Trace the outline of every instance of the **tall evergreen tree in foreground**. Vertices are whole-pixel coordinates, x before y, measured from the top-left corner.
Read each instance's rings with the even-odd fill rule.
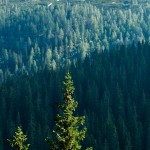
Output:
[[[21,127],[18,127],[17,130],[18,131],[14,133],[16,134],[14,135],[12,140],[8,140],[8,141],[10,144],[12,148],[16,148],[18,150],[28,150],[28,149],[30,145],[30,144],[25,145],[24,142],[26,142],[27,138],[26,134],[25,136],[24,134]]]
[[[73,116],[73,113],[78,105],[78,102],[74,100],[74,99],[72,96],[74,93],[75,88],[74,88],[70,73],[67,73],[65,77],[65,82],[63,82],[65,88],[64,89],[64,103],[60,105],[59,105],[58,109],[59,107],[62,111],[61,113],[56,116],[55,121],[56,124],[56,128],[53,132],[55,136],[54,140],[52,140],[48,137],[49,138],[46,138],[47,143],[49,143],[51,149],[54,150],[80,150],[82,146],[81,145],[81,140],[82,142],[85,137],[85,134],[87,130],[86,126],[81,129],[81,127],[85,121],[85,116],[77,117],[79,116]],[[85,150],[92,150],[92,148],[88,148]]]

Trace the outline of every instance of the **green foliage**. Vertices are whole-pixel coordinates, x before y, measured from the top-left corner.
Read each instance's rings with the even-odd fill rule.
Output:
[[[14,135],[12,140],[8,140],[9,144],[10,142],[11,147],[16,149],[19,150],[28,150],[28,149],[30,145],[30,144],[25,145],[24,142],[26,142],[27,138],[26,134],[25,136],[24,134],[21,127],[18,127],[17,130],[18,131],[14,133],[16,134]]]
[[[52,132],[54,133],[56,137],[56,141],[50,141],[49,137],[45,140],[49,143],[52,150],[80,150],[81,148],[81,140],[82,142],[85,137],[85,134],[87,130],[86,126],[82,129],[81,130],[81,126],[83,126],[85,122],[85,116],[77,117],[79,116],[73,116],[73,113],[78,105],[78,102],[74,100],[73,96],[75,88],[74,88],[70,73],[67,73],[65,77],[65,82],[63,82],[64,86],[65,86],[64,93],[64,103],[58,106],[62,111],[61,113],[56,116],[55,121],[56,125],[56,129]],[[92,150],[92,148],[88,148],[87,150]]]
[[[70,62],[75,61],[80,56],[84,60],[87,55],[94,51],[102,52],[103,50],[112,48],[123,44],[130,45],[132,40],[134,42],[149,40],[150,34],[150,24],[149,17],[150,7],[146,7],[143,5],[135,7],[130,7],[123,5],[120,6],[111,4],[102,6],[97,5],[98,0],[97,0],[93,3],[84,3],[84,5],[76,4],[66,4],[60,0],[60,2],[55,1],[51,7],[47,7],[47,3],[43,1],[43,5],[37,1],[31,2],[27,1],[24,3],[11,3],[6,10],[5,6],[0,6],[0,50],[0,70],[0,82],[4,79],[7,74],[18,72],[27,72],[29,73],[38,71],[46,68],[50,70],[56,70],[65,65],[66,63],[66,58],[70,60]],[[103,1],[111,1],[109,0],[99,0],[100,2]]]
[[[128,47],[124,46],[118,47],[109,52],[105,51],[101,53],[94,52],[90,57],[86,57],[85,61],[76,61],[75,65],[69,66],[73,76],[74,84],[76,88],[74,98],[78,100],[78,107],[75,107],[79,114],[85,113],[83,114],[89,119],[85,121],[85,126],[88,128],[86,137],[82,143],[82,150],[86,149],[86,147],[92,146],[94,150],[149,150],[150,140],[150,74],[150,47],[149,43],[140,44],[140,42],[136,48],[134,45]],[[45,144],[44,139],[52,132],[48,129],[54,129],[54,124],[53,117],[57,114],[55,105],[62,97],[60,84],[64,77],[65,69],[60,69],[58,70],[48,70],[40,71],[31,75],[17,74],[6,79],[2,86],[0,86],[0,136],[2,140],[0,142],[0,150],[11,150],[11,148],[6,141],[7,138],[14,133],[16,127],[21,123],[25,133],[27,133],[29,142],[31,145],[30,150],[49,150],[49,145]],[[52,141],[53,146],[57,142],[56,137]],[[64,115],[61,111],[60,116]],[[61,105],[60,108],[65,109]]]

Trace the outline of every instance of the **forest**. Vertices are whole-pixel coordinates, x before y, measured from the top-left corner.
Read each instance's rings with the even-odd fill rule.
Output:
[[[150,78],[149,74],[150,60],[149,61],[150,53],[150,46],[148,43],[142,44],[140,42],[136,48],[134,44],[129,47],[122,46],[118,49],[115,49],[109,53],[107,50],[99,54],[96,52],[92,53],[91,57],[86,56],[84,62],[80,58],[75,65],[71,65],[70,68],[76,90],[74,96],[77,101],[78,99],[78,104],[77,115],[86,115],[86,126],[88,130],[83,146],[92,146],[94,150],[149,150],[150,128],[150,118],[149,120],[150,112]],[[10,77],[1,85],[0,92],[0,121],[0,133],[3,140],[0,141],[0,150],[6,149],[9,150],[10,147],[6,139],[10,138],[14,133],[18,125],[22,125],[24,131],[28,136],[28,143],[32,144],[29,149],[34,150],[48,149],[48,146],[44,140],[52,131],[54,124],[53,120],[57,113],[56,105],[62,100],[62,82],[64,78],[66,70],[64,67],[56,71],[44,69],[43,71],[39,71],[30,77],[27,73],[20,74],[16,74],[12,77]]]
[[[121,45],[131,45],[133,41],[135,43],[145,41],[150,41],[150,9],[149,4],[147,7],[125,8],[115,8],[111,7],[106,9],[104,8],[98,8],[92,4],[76,5],[67,5],[63,4],[59,5],[52,5],[51,7],[40,5],[31,4],[27,5],[11,5],[8,7],[0,7],[0,55],[0,63],[1,67],[0,76],[6,76],[15,72],[27,71],[29,73],[36,72],[45,68],[54,69],[54,70],[66,64],[66,58],[75,64],[76,58],[81,57],[84,61],[86,55],[90,55],[93,51],[101,52],[107,49],[107,50],[112,49]]]
[[[135,6],[115,7],[100,7],[96,6],[91,3],[64,4],[62,3],[49,6],[46,4],[38,4],[34,3],[12,3],[8,5],[1,5],[0,8],[0,150],[12,150],[7,140],[13,136],[18,126],[21,126],[28,139],[27,143],[30,143],[29,150],[48,150],[49,147],[45,141],[46,136],[50,136],[55,125],[54,118],[58,112],[57,107],[58,103],[63,102],[62,83],[68,68],[72,76],[75,88],[74,98],[78,101],[78,106],[75,114],[81,116],[85,115],[85,125],[87,128],[86,138],[82,143],[82,150],[88,147],[93,147],[93,150],[150,150],[150,82],[150,27],[150,5],[145,6],[139,5]]]

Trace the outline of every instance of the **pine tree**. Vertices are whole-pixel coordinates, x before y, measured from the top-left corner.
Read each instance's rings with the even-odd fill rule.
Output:
[[[74,88],[70,73],[67,73],[65,77],[65,82],[63,82],[64,86],[65,86],[64,93],[64,103],[60,105],[59,106],[59,107],[62,111],[62,113],[58,114],[55,119],[56,127],[56,128],[53,132],[55,136],[55,140],[51,140],[48,136],[48,138],[46,138],[46,142],[49,143],[51,149],[54,150],[80,150],[82,146],[81,145],[81,140],[82,142],[85,137],[85,134],[87,130],[86,126],[81,129],[81,127],[85,121],[85,116],[77,117],[79,116],[73,116],[73,112],[74,112],[78,104],[74,99],[72,96],[74,92],[75,88]],[[92,148],[87,148],[87,150],[92,150]]]
[[[10,144],[12,148],[16,148],[18,150],[28,150],[28,149],[30,145],[30,144],[25,145],[24,142],[26,142],[27,138],[26,134],[25,136],[24,134],[21,127],[18,127],[17,130],[18,131],[14,133],[16,134],[14,135],[12,140],[7,139],[9,140],[8,141]]]

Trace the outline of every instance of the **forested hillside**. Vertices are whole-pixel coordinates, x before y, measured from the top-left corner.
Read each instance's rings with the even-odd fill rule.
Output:
[[[150,118],[149,120],[150,112],[150,69],[150,46],[148,43],[142,44],[138,43],[137,49],[134,44],[128,47],[123,46],[114,49],[110,53],[106,50],[99,54],[95,51],[91,56],[91,58],[86,57],[84,63],[80,58],[75,65],[70,66],[70,70],[75,84],[75,99],[78,100],[78,106],[77,115],[86,115],[86,125],[88,129],[86,141],[83,143],[83,147],[93,146],[93,150],[149,150],[150,126]],[[28,76],[27,74],[17,75],[10,77],[5,81],[0,88],[0,137],[0,150],[10,149],[6,140],[12,136],[18,125],[22,125],[24,131],[28,136],[28,143],[31,143],[30,150],[48,150],[48,146],[44,140],[52,131],[54,124],[53,120],[57,113],[56,109],[58,102],[62,102],[62,83],[66,71],[64,67],[56,71],[43,70],[36,73],[32,76]]]
[[[67,70],[69,69],[73,78],[76,90],[74,96],[78,103],[77,111],[75,115],[86,116],[87,138],[82,144],[84,149],[88,147],[92,146],[94,150],[150,150],[150,144],[150,68],[150,5],[97,5],[90,3],[57,3],[17,2],[0,5],[0,150],[10,150],[7,139],[10,139],[16,130],[17,126],[21,125],[23,130],[28,137],[27,143],[31,143],[29,150],[48,150],[49,148],[45,142],[45,138],[50,135],[54,126],[54,117],[58,113],[57,109],[58,103],[63,101],[62,88],[62,83]]]
[[[0,55],[0,59],[1,77],[11,73],[26,71],[30,73],[46,68],[55,70],[66,63],[66,58],[67,58],[75,62],[76,58],[80,57],[84,60],[87,55],[94,51],[100,52],[117,47],[123,44],[130,45],[134,41],[135,43],[145,41],[149,41],[150,31],[150,8],[149,6],[142,8],[143,7],[129,8],[115,8],[111,7],[106,9],[105,8],[98,8],[89,4],[79,5],[81,4],[69,5],[62,4],[58,5],[52,5],[50,8],[46,5],[36,5],[32,3],[28,5],[19,3],[21,5],[13,4],[15,5],[4,6],[0,7]]]

